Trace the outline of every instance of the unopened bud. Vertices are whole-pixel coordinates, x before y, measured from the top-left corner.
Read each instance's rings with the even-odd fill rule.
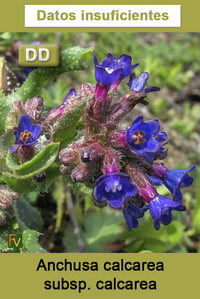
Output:
[[[88,163],[93,161],[97,161],[98,160],[104,155],[105,149],[104,147],[97,143],[95,143],[85,148],[84,149],[81,154],[81,159],[84,163]]]
[[[168,148],[166,149],[162,147],[158,153],[157,154],[156,159],[158,159],[162,160],[166,158],[168,153]]]
[[[46,178],[46,174],[44,171],[39,173],[35,176],[34,175],[34,179],[38,182],[43,182]]]
[[[5,125],[5,129],[7,130],[18,126],[18,121],[21,115],[25,114],[25,110],[22,103],[19,101],[15,101],[12,103],[12,107],[10,113],[9,112],[6,118]]]
[[[62,164],[60,167],[60,172],[64,174],[70,174],[72,170],[72,169],[71,165],[66,166]]]
[[[71,179],[76,182],[84,182],[88,180],[89,180],[92,175],[93,171],[93,165],[91,163],[87,163],[87,164],[84,163],[79,165],[72,171],[71,175]]]
[[[25,112],[25,110],[21,101],[14,101],[12,104],[11,112],[14,113],[16,113],[21,114],[19,113],[24,114]]]
[[[64,99],[63,104],[65,103],[66,105],[67,100],[71,97],[75,97],[77,94],[76,90],[72,88],[71,90],[70,88],[70,90],[67,94]]]
[[[17,198],[18,196],[18,194],[17,193],[10,190],[7,186],[3,185],[1,186],[0,187],[0,209],[5,209],[11,206],[12,204],[13,199]]]
[[[25,107],[26,114],[29,114],[33,119],[37,121],[41,119],[41,116],[44,109],[43,100],[43,98],[39,97],[33,97],[32,99],[28,99],[26,102]]]
[[[68,100],[70,99],[74,100],[74,99],[76,95],[76,91],[75,89],[71,89],[65,97],[63,103],[58,107],[50,111],[48,115],[47,116],[44,121],[43,126],[47,124],[52,123],[56,121],[62,117],[65,113],[68,106]]]
[[[85,163],[91,162],[91,153],[86,151],[83,151],[81,155],[81,160]]]
[[[75,164],[79,162],[79,152],[76,150],[69,148],[70,149],[67,148],[63,149],[62,149],[59,154],[59,158],[61,162],[62,163],[67,166],[67,165],[71,164]]]

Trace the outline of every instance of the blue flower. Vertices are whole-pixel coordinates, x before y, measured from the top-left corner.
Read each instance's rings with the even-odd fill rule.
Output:
[[[94,195],[95,201],[96,204],[102,206],[106,205],[108,203],[111,207],[115,209],[119,209],[123,208],[126,199],[132,197],[134,197],[137,193],[137,187],[129,181],[129,176],[123,173],[111,173],[109,174],[100,176],[100,178],[96,181],[97,185],[94,191]]]
[[[137,94],[138,93],[144,90],[147,93],[155,91],[159,91],[161,89],[158,87],[154,86],[145,88],[147,81],[149,78],[149,73],[145,72],[142,72],[138,77],[138,79],[135,74],[136,73],[132,73],[130,76],[129,82],[128,85],[130,89],[130,90],[134,90]]]
[[[136,154],[140,156],[142,156],[149,162],[151,162],[155,159],[156,155],[160,150],[163,144],[163,143],[167,138],[167,134],[164,132],[160,132],[160,126],[158,121],[156,120],[143,122],[143,116],[137,116],[133,122],[131,126],[126,132],[126,141],[132,151]]]
[[[122,79],[123,79],[129,75],[133,69],[137,67],[139,64],[140,63],[136,63],[132,65],[131,66],[132,58],[132,57],[126,54],[122,54],[119,58],[120,59],[116,59],[113,55],[109,53],[108,56],[113,62],[113,66],[114,65],[122,68],[123,70],[120,75],[119,77]]]
[[[161,195],[157,195],[155,198],[150,201],[149,206],[150,214],[154,221],[154,226],[156,230],[159,230],[161,222],[163,225],[167,225],[171,223],[172,219],[172,214],[170,213],[174,210],[181,211],[185,211],[186,209],[185,205],[182,204],[178,202],[176,202],[168,198]]]
[[[130,74],[133,69],[139,64],[137,63],[131,66],[132,57],[126,54],[121,55],[119,59],[116,59],[113,55],[109,53],[106,58],[102,60],[100,64],[99,64],[97,59],[94,55],[93,60],[95,67],[95,77],[98,84],[105,86],[111,86],[118,78],[123,79]]]
[[[172,169],[170,170],[166,168],[163,164],[154,164],[153,167],[153,171],[155,176],[157,177],[150,177],[151,180],[154,185],[160,185],[164,184],[172,194],[175,201],[180,202],[182,201],[182,194],[180,190],[180,188],[184,187],[188,187],[193,183],[194,179],[189,174],[188,176],[188,172],[192,171],[195,167],[195,166],[190,167],[188,170],[184,170]]]
[[[32,119],[29,115],[25,114],[21,116],[18,123],[18,127],[16,131],[15,138],[15,145],[11,146],[10,149],[10,153],[14,153],[18,148],[20,146],[31,146],[35,144],[41,134],[42,130],[42,126],[39,124],[33,125],[32,123]]]
[[[137,218],[141,218],[143,217],[145,212],[148,208],[147,204],[142,207],[141,208],[137,206],[130,202],[129,203],[126,209],[123,210],[123,214],[126,221],[127,226],[129,231],[130,231],[134,228],[137,228],[138,226],[138,222]]]
[[[73,88],[71,89],[70,90],[65,97],[63,103],[62,104],[66,103],[67,100],[71,97],[75,97],[77,94],[76,90]]]

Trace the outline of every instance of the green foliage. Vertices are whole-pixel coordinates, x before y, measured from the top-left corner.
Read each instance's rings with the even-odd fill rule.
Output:
[[[81,183],[73,182],[72,181],[68,176],[65,176],[64,179],[64,181],[67,187],[72,193],[76,198],[80,200],[89,198],[90,202],[91,201],[93,189],[94,189],[95,185],[94,183],[89,183],[86,185]]]
[[[84,215],[84,219],[83,221],[84,225],[81,229],[81,235],[84,242],[85,246],[84,252],[108,252],[107,248],[108,244],[116,240],[122,231],[121,223],[123,219],[121,213],[107,209],[102,210],[94,211],[89,211]],[[73,233],[73,229],[71,225],[66,229],[63,240],[64,245],[68,251],[72,252],[76,251],[76,239]]]
[[[0,228],[0,248],[3,252],[16,253],[23,252],[28,253],[42,253],[47,252],[39,245],[38,240],[40,233],[34,230],[30,230],[22,220],[20,219],[20,223],[19,226],[15,220],[12,224],[9,224]],[[12,248],[8,247],[8,238],[9,234],[16,234],[18,233],[22,233],[22,248]],[[28,211],[30,208],[26,207],[25,210],[23,205],[23,210],[19,213],[24,213],[28,212],[30,216],[30,210]],[[18,221],[22,215],[17,214]],[[39,213],[34,211],[33,215],[31,214],[33,217],[35,213]],[[22,208],[19,203],[18,208]],[[28,214],[27,216],[24,215],[27,221]],[[18,228],[14,230],[14,226]],[[29,223],[30,223],[32,226],[33,222],[31,224],[29,219]],[[32,206],[31,209],[33,209]]]
[[[38,212],[35,211],[30,205],[31,204],[25,203],[23,198],[20,198],[20,202],[13,205],[15,213],[15,220],[13,223],[16,228],[17,226],[17,230],[15,230],[15,233],[18,232],[22,233],[22,248],[19,249],[21,253],[45,253],[46,251],[39,245],[38,240],[40,234],[39,232],[35,230],[37,228],[41,229],[42,225],[42,222],[41,217]],[[30,217],[30,213],[32,215],[33,219],[28,219],[28,214]],[[10,233],[9,227],[6,233]],[[34,230],[29,228],[34,227],[34,228]]]
[[[8,153],[7,160],[7,165],[13,172],[17,177],[23,177],[23,179],[31,178],[32,177],[48,168],[55,160],[57,157],[59,149],[59,143],[52,143],[48,145],[40,152],[29,161],[22,164],[17,163],[15,155]]]
[[[58,166],[52,165],[58,155],[59,147],[59,143],[52,143],[48,145],[32,159],[24,164],[20,164],[16,156],[12,154],[8,153],[6,161],[6,166],[13,172],[4,172],[2,173],[4,180],[8,185],[13,190],[22,194],[35,191],[46,191],[57,175]],[[34,176],[43,171],[47,171],[48,175],[47,179],[43,183],[38,183],[34,178]]]
[[[10,131],[6,131],[2,136],[1,134],[0,141],[0,155],[2,155],[6,153],[7,153],[8,150],[11,145],[14,144],[14,131],[12,130],[8,130]]]
[[[171,127],[176,130],[180,133],[187,137],[189,137],[193,130],[194,130],[196,122],[187,117],[186,117],[182,119],[174,119],[171,123]]]
[[[165,112],[168,105],[168,101],[166,99],[162,98],[157,98],[157,100],[152,102],[150,107],[153,112],[155,115],[159,115]]]
[[[36,232],[38,231],[30,230],[24,230],[23,233],[23,246],[21,250],[22,253],[46,253],[47,251],[40,246],[38,242],[38,240],[40,233]]]
[[[127,241],[126,252],[139,252],[143,250],[149,250],[156,253],[169,251],[175,246],[180,244],[183,240],[184,225],[178,221],[174,221],[166,227],[163,227],[157,232],[153,226],[152,219],[149,218],[148,220],[141,223],[138,228],[133,231],[134,232],[126,233],[122,238]]]
[[[84,104],[80,104],[76,109],[60,118],[57,123],[54,129],[53,136],[55,141],[57,142],[61,142],[65,141],[66,142],[70,142],[75,135],[76,133],[75,131],[76,127],[78,124],[81,117],[81,113],[83,109]]]
[[[62,76],[60,76],[59,80],[57,80],[53,82],[47,86],[41,89],[40,96],[44,98],[45,100],[45,106],[52,109],[53,108],[57,108],[63,101],[66,95],[69,91],[70,87],[66,83],[67,77],[66,79],[64,75]]]
[[[56,178],[60,176],[59,168],[60,167],[56,164],[50,166],[46,171],[45,169],[46,176],[47,176],[44,182],[37,182],[33,177],[29,178],[22,176],[18,176],[14,174],[5,172],[2,177],[4,181],[5,182],[6,182],[11,189],[22,194],[26,194],[30,192],[48,192],[49,188]]]
[[[27,201],[25,195],[24,197],[20,197],[16,202],[16,207],[18,211],[18,216],[19,216],[21,220],[28,228],[41,232],[42,230],[43,224],[43,220],[40,213],[36,207],[34,207]]]

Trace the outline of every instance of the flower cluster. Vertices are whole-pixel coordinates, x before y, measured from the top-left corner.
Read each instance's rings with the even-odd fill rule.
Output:
[[[109,54],[99,63],[96,57],[93,58],[95,70],[96,85],[84,84],[78,92],[71,88],[60,107],[52,110],[46,117],[41,118],[41,98],[36,98],[36,108],[30,109],[30,104],[20,109],[24,112],[19,119],[18,126],[15,131],[15,143],[10,149],[10,153],[24,156],[20,161],[25,162],[24,155],[34,150],[42,134],[50,135],[49,143],[56,141],[54,135],[55,129],[63,123],[62,119],[69,113],[73,112],[81,103],[85,103],[82,119],[84,127],[83,136],[65,147],[59,153],[59,159],[61,163],[60,170],[63,174],[70,176],[73,182],[85,183],[97,181],[93,191],[94,204],[102,208],[108,204],[111,208],[121,210],[123,214],[129,230],[138,227],[138,219],[143,217],[146,211],[149,210],[155,229],[159,230],[160,224],[167,225],[172,222],[172,210],[183,211],[187,208],[182,202],[181,188],[190,186],[194,180],[188,173],[193,170],[194,166],[186,170],[169,169],[160,161],[167,157],[168,151],[166,147],[168,135],[160,129],[159,120],[149,120],[145,121],[142,115],[137,116],[128,130],[122,130],[120,126],[121,119],[129,113],[138,104],[149,104],[145,100],[147,93],[159,91],[157,86],[148,86],[149,73],[143,72],[137,78],[133,71],[139,63],[132,63],[132,57],[126,54],[121,55],[118,60],[113,54]],[[128,85],[130,89],[126,95],[120,96],[118,89],[120,82],[129,76]],[[172,194],[171,199],[159,194],[155,186],[164,184]],[[39,182],[46,179],[45,171],[34,177]],[[39,113],[32,115],[38,109]],[[33,98],[31,105],[35,105]]]
[[[146,86],[150,75],[146,72],[142,72],[137,78],[133,70],[139,65],[136,63],[132,64],[132,57],[126,54],[121,55],[118,60],[113,54],[108,54],[106,58],[99,63],[96,57],[93,58],[95,69],[95,76],[97,83],[93,91],[92,99],[85,109],[83,118],[85,127],[85,131],[84,138],[80,141],[72,143],[66,148],[61,151],[59,157],[62,164],[61,169],[62,173],[71,174],[72,181],[81,182],[86,182],[91,181],[96,178],[96,186],[93,193],[94,199],[94,203],[98,206],[103,207],[108,204],[111,208],[122,210],[125,219],[129,230],[138,226],[138,218],[142,218],[147,210],[149,210],[156,229],[160,229],[160,223],[167,225],[172,221],[172,210],[185,211],[185,206],[182,202],[182,194],[180,189],[191,185],[194,179],[187,173],[194,169],[194,167],[184,170],[167,169],[163,164],[157,161],[166,158],[168,149],[164,147],[167,143],[167,134],[160,130],[160,125],[158,120],[144,121],[143,115],[137,116],[128,130],[121,130],[119,126],[120,120],[133,109],[137,103],[148,104],[145,100],[146,94],[150,92],[159,91],[159,88],[155,86]],[[120,82],[130,75],[128,83],[130,90],[127,95],[120,97],[117,91]],[[154,186],[164,184],[172,194],[172,200],[159,194]]]

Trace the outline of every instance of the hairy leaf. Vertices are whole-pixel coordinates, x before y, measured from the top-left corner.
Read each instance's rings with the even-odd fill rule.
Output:
[[[22,254],[23,252],[30,253],[46,253],[47,251],[41,247],[39,243],[38,244],[38,240],[40,233],[34,230],[26,230],[24,231],[23,232],[23,246],[21,250]]]
[[[28,228],[38,231],[41,231],[42,229],[43,224],[43,220],[37,208],[32,206],[30,203],[25,200],[26,199],[21,197],[16,201],[16,205],[18,210],[18,215]]]
[[[75,110],[69,113],[68,113],[59,119],[54,128],[54,132],[53,134],[55,142],[61,142],[66,141],[70,142],[74,136],[75,132],[75,129],[78,124],[81,117],[81,112],[84,106],[84,104],[83,104],[79,106],[75,109]]]
[[[3,155],[6,151],[7,153],[9,148],[13,143],[14,145],[14,131],[12,130],[10,130],[6,132],[0,137],[0,155]]]
[[[19,165],[16,160],[15,155],[9,153],[7,157],[7,166],[13,171],[15,175],[19,177],[23,176],[23,179],[27,179],[32,177],[48,168],[55,160],[57,157],[59,149],[59,143],[52,143],[48,145],[40,152],[34,158],[27,162],[23,164]]]
[[[47,192],[52,183],[56,180],[55,179],[61,175],[59,171],[59,165],[58,165],[54,163],[54,164],[49,167],[49,168],[45,170],[46,175],[46,179],[42,182],[38,182],[33,178],[28,178],[24,176],[17,176],[17,175],[5,172],[2,177],[8,185],[12,190],[19,193],[24,194],[31,192]]]

